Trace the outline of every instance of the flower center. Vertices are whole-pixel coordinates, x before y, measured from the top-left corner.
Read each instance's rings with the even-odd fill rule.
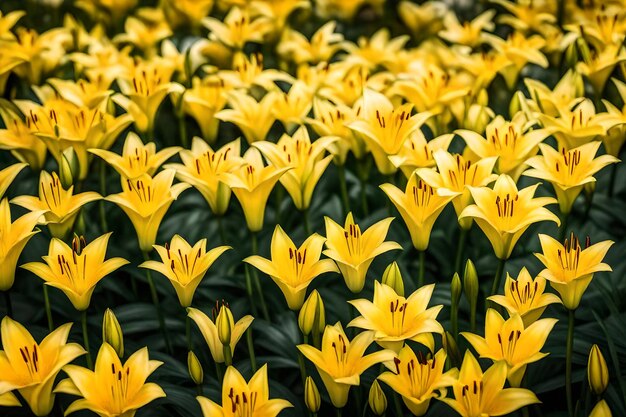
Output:
[[[331,345],[334,351],[336,362],[339,368],[339,375],[343,374],[343,368],[346,363],[347,357],[347,345],[345,340],[343,336],[339,333],[337,340],[332,342]]]
[[[465,161],[457,153],[456,158],[457,170],[448,170],[448,174],[451,184],[457,189],[464,189],[466,184],[474,184],[477,169],[476,165],[472,165],[471,161]]]
[[[291,276],[294,283],[300,282],[300,279],[306,260],[307,249],[300,250],[293,248],[289,248],[289,258],[291,262],[292,271],[295,272]]]
[[[39,356],[37,346],[37,344],[32,344],[32,353],[27,345],[19,348],[20,353],[22,358],[26,366],[30,376],[32,380],[39,379],[39,369],[40,371],[39,362]]]
[[[59,178],[54,173],[49,183],[40,182],[41,196],[50,210],[54,212],[56,207],[57,208],[62,205],[63,199],[63,193],[61,193],[61,187]]]
[[[149,156],[150,158],[149,152],[146,147],[141,150],[139,148],[135,148],[134,154],[130,153],[127,157],[130,169],[135,169],[138,171],[146,171],[148,166]]]
[[[252,391],[247,394],[244,391],[239,394],[231,387],[229,394],[229,398],[231,402],[231,410],[233,415],[237,417],[253,417],[258,396],[257,392]]]
[[[506,153],[512,154],[515,152],[517,141],[519,137],[518,133],[512,124],[508,123],[503,126],[504,127],[494,129],[494,132],[490,136],[490,141],[494,149],[498,152],[503,154]],[[500,131],[504,132],[501,135]]]
[[[183,254],[181,250],[171,251],[168,243],[165,243],[165,247],[170,264],[170,268],[180,283],[187,284],[195,275],[195,267],[198,260],[203,254],[200,247],[190,262],[188,253]]]
[[[515,303],[519,307],[525,306],[529,307],[533,304],[538,288],[538,283],[535,281],[533,286],[529,281],[524,286],[520,292],[519,281],[513,281],[510,287],[511,293],[511,297]]]
[[[115,410],[121,412],[125,408],[126,402],[126,398],[128,389],[128,385],[130,377],[130,368],[126,368],[126,370],[116,368],[115,364],[112,363],[111,366],[112,374],[112,378],[111,382],[110,387],[113,403]]]
[[[423,208],[428,206],[431,198],[434,193],[433,188],[431,187],[420,179],[417,183],[417,185],[412,187],[413,203],[416,207]]]
[[[141,179],[134,182],[127,178],[127,183],[129,190],[135,193],[141,203],[149,203],[153,200],[154,196],[154,189],[149,185],[144,185],[144,183]]]
[[[578,150],[566,151],[564,147],[562,150],[562,161],[565,167],[562,171],[558,161],[556,162],[555,167],[557,173],[563,172],[567,177],[573,177],[577,167],[580,163],[581,152]]]
[[[75,236],[72,241],[72,257],[71,262],[66,258],[64,254],[59,254],[57,257],[57,263],[58,263],[61,276],[65,276],[73,287],[78,290],[81,285],[85,280],[86,275],[87,253],[83,254],[83,250],[86,245],[85,237],[81,236]],[[80,261],[82,261],[82,268],[79,267]]]
[[[416,356],[417,361],[412,359],[406,363],[406,371],[410,385],[410,392],[414,397],[419,398],[426,394],[431,384],[431,381],[435,375],[436,358],[428,359],[428,357],[421,352],[418,352]],[[404,369],[402,362],[399,358],[394,358],[394,363],[396,367],[396,374],[400,374]]]
[[[228,158],[228,154],[231,148],[227,148],[224,152],[214,152],[208,151],[204,153],[199,157],[194,160],[196,171],[198,176],[201,176],[206,173],[215,174],[219,174],[225,164],[224,164]]]
[[[350,256],[355,256],[360,255],[362,251],[360,237],[361,239],[361,232],[360,227],[356,224],[349,224],[348,228],[344,230],[344,235],[346,242],[348,252]]]
[[[515,353],[516,345],[521,335],[521,330],[512,330],[507,337],[504,333],[498,333],[497,337],[501,352],[502,358],[506,360],[507,364],[513,365],[512,360],[514,353]]]
[[[144,96],[148,96],[155,91],[162,81],[161,77],[158,71],[155,67],[152,73],[148,73],[144,70],[141,71],[139,75],[132,78],[133,86],[135,94],[138,94]]]
[[[500,195],[496,196],[495,204],[497,209],[498,217],[502,219],[507,218],[513,218],[515,210],[514,209],[515,202],[518,201],[519,197],[516,193],[512,199],[510,194],[507,193],[504,199]]]
[[[563,246],[563,250],[559,249],[557,250],[557,254],[561,267],[565,271],[571,271],[575,272],[577,270],[579,262],[581,250],[582,249],[578,238],[571,232],[570,239],[566,238]],[[589,236],[586,237],[585,248],[588,248],[591,244]]]
[[[468,417],[473,417],[481,415],[481,407],[483,392],[483,380],[474,380],[468,384],[467,384],[462,387],[462,401],[468,413]]]
[[[395,335],[402,335],[404,326],[406,312],[408,304],[404,298],[398,298],[394,301],[391,301],[389,311],[390,311],[391,319],[392,330]]]

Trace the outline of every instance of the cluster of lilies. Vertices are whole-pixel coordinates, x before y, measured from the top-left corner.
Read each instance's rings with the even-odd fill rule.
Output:
[[[0,200],[0,287],[7,304],[0,330],[0,406],[28,406],[37,417],[51,415],[57,393],[77,397],[63,413],[87,409],[103,417],[128,416],[167,393],[155,382],[145,382],[160,365],[142,348],[124,360],[123,331],[112,310],[103,315],[103,343],[96,353],[90,350],[87,323],[92,297],[102,279],[114,280],[120,268],[143,268],[168,352],[173,348],[152,273],[169,280],[188,322],[196,324],[214,360],[221,397],[215,401],[203,396],[204,372],[187,331],[189,372],[204,416],[275,416],[293,404],[284,399],[269,399],[268,363],[258,368],[250,326],[256,316],[271,322],[273,306],[266,305],[262,280],[269,276],[284,295],[286,307],[296,314],[303,342],[297,346],[302,383],[302,400],[311,415],[318,415],[323,397],[341,414],[352,387],[362,385],[361,374],[378,363],[381,371],[368,390],[371,413],[385,415],[388,401],[380,380],[395,393],[394,414],[425,415],[436,399],[464,417],[501,416],[540,402],[530,386],[523,384],[527,368],[547,359],[542,349],[557,320],[543,315],[550,304],[562,304],[568,313],[565,404],[573,417],[572,354],[575,313],[595,273],[612,270],[603,260],[613,243],[567,234],[568,218],[590,209],[595,192],[613,196],[619,154],[626,139],[626,10],[620,1],[582,3],[571,0],[491,0],[474,19],[463,21],[443,2],[385,4],[383,0],[163,0],[153,7],[137,7],[138,0],[76,0],[77,15],[52,13],[65,5],[62,0],[37,0],[58,25],[42,32],[27,25],[35,10],[0,13],[0,148],[5,168],[0,171],[0,199],[22,178],[26,167],[40,175],[36,194]],[[234,193],[253,246],[243,261],[251,314],[235,320],[227,302],[216,303],[211,316],[192,300],[207,272],[231,246],[222,219],[241,213],[231,198]],[[449,277],[426,277],[427,250],[438,217],[451,204],[458,220],[459,246],[450,293],[450,329],[437,318],[444,305],[429,306],[436,285]],[[191,242],[176,234],[163,245],[156,244],[160,225],[181,193],[200,193],[218,225],[223,245],[208,248],[218,237]],[[50,333],[39,343],[13,315],[10,293],[19,267],[42,279]],[[480,282],[471,260],[462,268],[464,242],[475,223],[491,245],[497,269],[485,300],[484,333],[475,328]],[[277,220],[266,259],[257,248],[271,194],[285,191],[301,217],[306,239],[298,246]],[[327,324],[323,296],[309,285],[323,274],[340,275],[355,299],[347,300],[354,312],[351,322]],[[133,267],[125,258],[105,256],[115,239],[106,223],[109,204],[122,210],[133,225],[144,262]],[[374,282],[373,299],[358,298],[372,277],[370,266],[382,253],[414,250],[417,258],[416,291],[405,295],[405,279],[394,261]],[[84,344],[68,343],[72,323],[54,327],[47,287],[62,291],[81,318]],[[596,345],[589,356],[588,383],[598,399],[591,413],[595,417],[612,415],[602,395],[608,385],[607,365]],[[524,267],[516,277],[504,272],[518,242],[538,239],[542,249],[536,256],[545,269],[534,277]],[[311,210],[321,178],[334,175],[344,217],[338,222]],[[346,35],[361,19],[370,23],[388,16],[405,34],[395,37],[384,27],[352,41]],[[48,251],[37,261],[18,265],[31,237],[44,230],[49,239]],[[235,346],[246,335],[253,376],[247,382],[234,365]],[[358,225],[354,213],[368,217],[375,194],[388,199],[389,217]],[[411,248],[387,239],[395,206],[410,236]],[[471,307],[471,331],[458,332],[458,307],[463,294]],[[554,235],[524,233],[539,222],[554,222]],[[100,220],[85,221],[85,205],[100,204]],[[536,78],[558,67],[559,82],[546,84]],[[119,177],[119,193],[107,191],[106,177]],[[176,138],[161,137],[164,123],[177,126]],[[607,186],[596,189],[596,177],[606,170]],[[23,214],[15,219],[10,210],[18,206]],[[314,364],[317,374],[309,374],[306,360]],[[319,395],[320,380],[329,396]],[[86,232],[100,236],[87,243]],[[472,349],[458,350],[462,339]],[[84,189],[99,182],[99,190]]]

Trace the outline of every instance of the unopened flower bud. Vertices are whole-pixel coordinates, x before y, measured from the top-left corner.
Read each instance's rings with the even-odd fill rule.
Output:
[[[368,401],[370,407],[373,413],[377,416],[381,416],[385,413],[387,406],[387,401],[386,397],[377,380],[375,380],[372,384],[369,392]]]
[[[589,415],[589,417],[612,417],[612,413],[608,405],[605,400],[602,400],[598,402]]]
[[[452,279],[451,286],[451,299],[452,305],[458,306],[462,293],[462,289],[463,291],[461,280],[458,274],[458,273],[455,272]]]
[[[442,340],[443,347],[448,357],[452,363],[452,366],[459,366],[461,363],[461,356],[456,342],[454,338],[450,332],[446,331],[443,335]]]
[[[196,385],[200,385],[203,383],[203,379],[204,375],[202,366],[199,360],[193,351],[189,351],[187,360],[188,370],[190,376],[193,381]]]
[[[597,395],[601,395],[607,388],[609,381],[609,375],[607,365],[604,357],[598,346],[594,343],[589,354],[587,372],[589,385],[594,393]]]
[[[102,340],[112,346],[121,359],[124,355],[124,346],[122,329],[116,317],[111,309],[107,309],[104,313],[102,327]]]
[[[226,346],[230,346],[231,338],[232,328],[234,324],[234,319],[231,311],[228,306],[222,305],[219,311],[218,315],[216,319],[216,325],[218,333],[218,337],[221,343]]]
[[[299,313],[298,322],[299,327],[303,335],[307,336],[313,331],[320,333],[323,332],[325,325],[325,310],[323,301],[317,290],[313,290],[302,306]]]
[[[382,277],[382,283],[394,289],[395,292],[400,296],[404,296],[404,288],[403,279],[398,265],[395,261],[386,267]]]
[[[305,382],[305,403],[308,409],[311,413],[315,414],[319,411],[321,404],[321,399],[319,391],[312,377],[308,376]]]
[[[62,185],[64,189],[68,189],[75,181],[79,179],[80,171],[80,166],[78,158],[75,151],[73,147],[68,147],[62,152],[60,161],[59,162],[59,176]]]
[[[477,301],[479,289],[479,285],[477,273],[474,264],[469,258],[466,263],[464,271],[463,280],[464,291],[469,302],[471,306],[475,306]]]

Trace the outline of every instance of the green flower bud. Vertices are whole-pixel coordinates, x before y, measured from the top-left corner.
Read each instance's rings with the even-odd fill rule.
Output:
[[[307,336],[313,331],[320,333],[325,329],[325,310],[323,301],[317,290],[313,290],[302,306],[299,313],[298,322],[299,327],[303,335]]]
[[[465,294],[468,299],[470,306],[475,306],[477,302],[478,295],[479,289],[479,285],[477,273],[474,265],[472,261],[468,259],[465,266],[463,278],[463,282],[464,290]]]
[[[318,412],[320,408],[321,404],[321,399],[319,391],[312,377],[308,376],[305,382],[305,403],[310,412],[314,414]]]
[[[374,380],[370,388],[368,399],[369,405],[373,413],[377,416],[381,416],[385,413],[387,406],[387,401],[386,397],[377,380]]]
[[[188,370],[190,376],[193,381],[196,385],[200,385],[203,383],[203,379],[204,375],[202,366],[199,360],[193,351],[189,351],[187,360]]]
[[[61,181],[63,188],[67,189],[79,178],[80,172],[80,167],[78,158],[75,151],[73,147],[68,147],[62,152],[61,159],[59,162],[59,177]]]
[[[221,343],[225,346],[230,346],[232,328],[234,324],[234,319],[231,311],[228,306],[222,305],[219,311],[218,315],[216,319],[216,325],[218,333],[218,337]]]
[[[458,346],[454,338],[450,332],[446,331],[443,335],[442,340],[443,348],[446,352],[447,356],[451,361],[454,366],[459,366],[461,363],[461,356],[459,351]]]
[[[589,415],[589,417],[612,417],[612,413],[608,405],[605,400],[602,400],[598,402]]]
[[[604,357],[598,346],[594,343],[589,354],[587,372],[589,386],[596,395],[601,395],[607,388],[609,381],[609,374],[606,362]]]
[[[104,313],[102,327],[102,340],[112,346],[121,359],[124,355],[124,346],[122,329],[116,317],[111,309],[107,309]]]
[[[459,275],[455,272],[452,279],[451,286],[451,299],[452,305],[458,306],[462,293],[463,287],[462,289],[462,284]]]
[[[404,288],[403,279],[398,265],[395,261],[386,267],[382,277],[382,283],[394,289],[396,293],[400,296],[404,296]]]

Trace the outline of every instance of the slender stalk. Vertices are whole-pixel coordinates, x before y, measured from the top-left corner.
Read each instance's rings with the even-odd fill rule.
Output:
[[[54,329],[54,325],[52,316],[51,309],[48,292],[48,287],[44,282],[43,287],[44,301],[49,331],[52,332]]]
[[[221,214],[220,216],[216,216],[217,225],[218,227],[218,231],[222,245],[226,245],[226,235],[223,221],[223,217]]]
[[[477,302],[475,301],[471,303],[470,308],[470,328],[473,333],[477,332],[476,331],[476,318]]]
[[[451,305],[451,328],[453,337],[456,339],[458,334],[458,303],[453,300],[451,301],[453,301]]]
[[[570,417],[574,417],[573,401],[572,390],[572,364],[573,342],[575,318],[575,310],[568,310],[568,329],[566,345],[566,395],[567,401],[568,413]]]
[[[418,251],[419,263],[419,272],[417,284],[418,289],[422,287],[424,285],[425,279],[425,251]]]
[[[564,237],[565,237],[568,224],[569,213],[563,213],[561,216],[561,224],[559,228],[559,234],[558,232],[559,239],[557,240],[562,241],[563,241]]]
[[[303,220],[305,233],[306,237],[311,235],[311,231],[309,215],[309,208],[305,208],[302,212],[303,216]]]
[[[342,417],[342,408],[337,408],[335,409],[336,411],[336,417]]]
[[[360,183],[361,183],[360,189],[361,209],[362,207],[363,216],[366,217],[369,215],[368,205],[367,201],[366,190],[366,181],[362,179],[361,179]]]
[[[343,209],[345,216],[350,210],[350,206],[348,194],[346,178],[345,173],[345,165],[339,165],[337,166],[340,185],[340,190],[342,202]]]
[[[156,309],[160,327],[165,341],[167,352],[171,354],[172,353],[172,349],[167,330],[163,313],[161,308],[159,299],[155,284],[151,274],[150,269],[145,269],[147,279],[149,284],[152,301]],[[147,252],[143,252],[144,258],[147,262],[150,258]]]
[[[275,187],[275,199],[276,209],[275,207],[276,213],[276,223],[278,224],[282,223],[281,222],[282,215],[281,206],[284,196],[284,188],[279,185]]]
[[[455,267],[454,271],[460,274],[462,273],[460,269],[462,264],[465,247],[469,230],[462,228],[460,232],[458,242],[456,255],[455,260]]]
[[[187,315],[186,314],[185,319],[186,337],[188,350],[191,351],[193,350],[193,343],[191,333],[191,318]]]
[[[184,112],[182,110],[182,95],[180,100],[181,102],[181,107],[178,111],[180,112],[177,116],[178,120],[179,134],[180,138],[180,142],[185,150],[189,146],[187,134],[187,129]]]
[[[301,380],[303,387],[305,386],[306,378],[306,369],[303,355],[299,350],[297,353],[298,358],[298,362],[301,376]]]
[[[257,365],[254,348],[252,336],[252,332],[251,327],[248,327],[247,331],[246,332],[246,336],[249,354],[251,366],[253,373],[256,373],[257,369]]]
[[[253,316],[258,317],[258,311],[255,300],[253,292],[251,275],[249,270],[249,266],[247,263],[244,265],[245,271],[245,276],[246,290],[250,303],[253,315]]]
[[[491,290],[490,295],[496,295],[499,290],[501,279],[504,269],[506,261],[505,259],[499,259],[495,275],[494,276],[493,282]]]
[[[223,345],[223,351],[225,362],[225,364],[227,367],[232,365],[232,353],[231,349],[229,345]]]
[[[261,311],[265,320],[270,322],[270,317],[260,282],[256,269],[253,269],[252,275],[254,284],[258,293],[258,298],[260,302],[261,307]],[[257,233],[252,231],[252,255],[258,255],[258,246]]]
[[[9,290],[5,290],[7,291],[3,291],[4,295],[6,308],[7,314],[7,316],[12,317],[13,317],[13,310],[12,303]]]
[[[83,310],[81,316],[82,328],[84,347],[86,351],[86,355],[87,367],[92,370],[93,367],[93,363],[89,343],[89,335],[87,327],[87,314],[86,310]]]
[[[617,164],[612,164],[611,166],[611,170],[609,179],[608,194],[609,198],[612,198],[614,194],[615,183],[617,174]]]
[[[100,184],[100,193],[103,197],[107,195],[106,179],[106,168],[107,168],[105,160],[100,160],[100,176],[99,180]],[[106,213],[105,202],[103,199],[99,201],[99,205],[100,223],[102,232],[104,233],[108,231],[108,226],[106,218]]]

